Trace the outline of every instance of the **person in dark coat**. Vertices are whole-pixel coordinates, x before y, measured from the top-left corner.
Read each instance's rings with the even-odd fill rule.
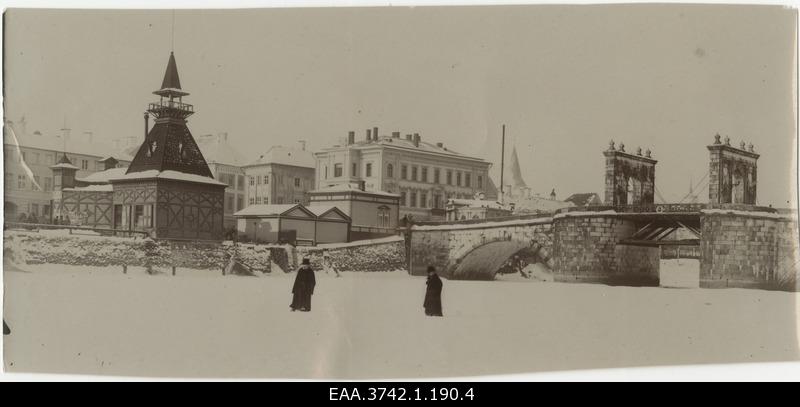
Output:
[[[427,270],[428,274],[426,293],[424,303],[425,314],[429,316],[443,316],[442,310],[441,295],[443,285],[439,276],[437,275],[435,267],[429,266]]]
[[[314,272],[310,264],[310,258],[304,258],[300,268],[298,269],[292,291],[293,295],[293,299],[290,307],[292,311],[300,310],[301,311],[307,312],[311,310],[311,300],[316,282]]]

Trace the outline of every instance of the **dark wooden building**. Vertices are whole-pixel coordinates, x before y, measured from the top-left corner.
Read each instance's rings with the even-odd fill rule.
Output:
[[[125,230],[141,230],[150,232],[152,237],[165,238],[203,240],[221,240],[223,235],[224,193],[226,184],[214,180],[206,161],[187,126],[187,118],[195,112],[193,106],[182,101],[182,97],[189,94],[181,89],[175,58],[171,52],[161,89],[153,92],[160,97],[158,102],[150,103],[145,116],[145,140],[139,148],[125,174],[110,180],[113,187],[114,228]],[[154,118],[154,126],[148,131],[148,117]]]

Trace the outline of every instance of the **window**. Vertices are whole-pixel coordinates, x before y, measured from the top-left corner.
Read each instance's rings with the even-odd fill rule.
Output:
[[[262,197],[256,197],[255,202],[257,204],[262,204]]]
[[[448,185],[452,185],[452,171],[449,171],[449,169],[446,173],[446,184]]]
[[[367,162],[365,170],[366,176],[367,177],[371,177],[372,175],[372,164]]]
[[[406,203],[406,192],[402,191],[404,192],[400,192],[400,206],[407,206]]]
[[[88,170],[89,168],[89,164],[88,160],[81,160],[81,169],[84,170]]]
[[[31,156],[31,160],[30,164],[39,164],[39,160],[40,154],[38,153],[32,153]]]
[[[256,179],[256,185],[261,185],[262,183],[262,176],[260,175],[258,175]]]
[[[385,206],[378,207],[377,217],[378,215],[378,227],[391,227],[390,220],[390,209]]]
[[[401,179],[407,179],[408,171],[406,170],[408,170],[406,165],[401,165]]]
[[[263,176],[263,184],[267,185],[269,184],[270,176],[272,174],[268,174]]]
[[[412,192],[410,195],[410,199],[409,206],[412,207],[416,207],[417,205],[417,196],[416,192]]]
[[[467,173],[465,175],[465,186],[467,187],[471,187],[471,174]]]
[[[301,203],[300,202],[300,199],[294,199],[294,203],[297,204]]]
[[[39,205],[34,203],[32,204],[31,205],[31,213],[35,215],[39,215]]]
[[[437,184],[440,183],[440,169],[436,168],[434,170],[434,178],[433,182]]]
[[[393,172],[393,166],[392,164],[388,164],[387,167],[387,176],[388,178],[392,178],[394,177]]]
[[[300,187],[300,180],[301,182],[300,178],[294,178],[294,186],[296,187]]]
[[[32,188],[36,191],[40,191],[42,190],[41,186],[40,177],[38,176],[34,176],[34,184],[33,182]]]
[[[419,207],[424,208],[426,208],[427,202],[427,197],[426,193],[422,193],[421,192],[420,197]]]
[[[355,177],[356,175],[357,177],[357,163],[352,163],[351,168],[351,176]]]
[[[249,184],[250,186],[254,186],[255,184],[255,177],[251,176],[247,177],[249,178]]]
[[[235,203],[234,200],[234,196],[229,194],[226,198],[226,203],[225,212],[228,213],[232,213],[234,208]]]
[[[433,196],[433,207],[437,209],[441,209],[441,195],[437,195],[439,194]]]
[[[49,154],[44,155],[45,159],[44,163],[46,164],[53,163],[55,164],[57,160],[55,155]]]
[[[250,197],[249,200],[249,204],[252,205],[255,203],[255,199],[254,197]]]
[[[243,209],[244,207],[244,199],[242,195],[240,195],[238,196],[237,205],[237,211],[239,211]]]
[[[42,215],[45,216],[49,216],[50,214],[50,205],[43,205],[42,210]]]
[[[456,175],[456,185],[460,187],[461,185],[461,181],[462,179],[461,174],[462,176],[461,172],[457,172]]]
[[[50,177],[45,177],[44,180],[44,190],[47,191],[52,191],[52,178]]]
[[[5,186],[6,189],[13,189],[14,175],[15,174],[10,173],[6,173],[4,178]]]
[[[412,175],[411,179],[414,181],[417,181],[418,169],[416,166],[413,166],[412,169]]]
[[[276,200],[276,204],[281,204],[285,203],[282,201],[284,201],[283,197],[278,197]]]
[[[137,229],[142,228],[147,228],[152,227],[152,215],[153,205],[134,205],[134,214],[133,224]]]
[[[27,185],[27,180],[25,176],[26,175],[18,175],[18,189],[26,189]]]
[[[238,175],[237,178],[237,189],[242,190],[244,189],[244,176],[242,175]]]
[[[337,178],[342,176],[342,164],[340,163],[336,164],[334,164],[334,177],[336,177]]]
[[[483,188],[483,180],[481,175],[477,176],[477,187],[479,188]]]
[[[328,177],[328,168],[326,165],[324,168],[324,178],[327,179]]]
[[[421,172],[421,181],[424,182],[428,182],[428,168],[426,167],[422,167]]]

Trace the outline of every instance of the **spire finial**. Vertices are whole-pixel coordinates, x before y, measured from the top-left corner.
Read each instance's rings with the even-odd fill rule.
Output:
[[[173,9],[172,12],[172,17],[171,36],[171,55],[174,51],[174,38],[175,18],[175,9]]]

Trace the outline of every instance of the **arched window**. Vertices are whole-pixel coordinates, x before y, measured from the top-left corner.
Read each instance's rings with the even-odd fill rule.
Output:
[[[387,177],[389,178],[393,178],[393,166],[392,164],[388,164],[387,167]]]

